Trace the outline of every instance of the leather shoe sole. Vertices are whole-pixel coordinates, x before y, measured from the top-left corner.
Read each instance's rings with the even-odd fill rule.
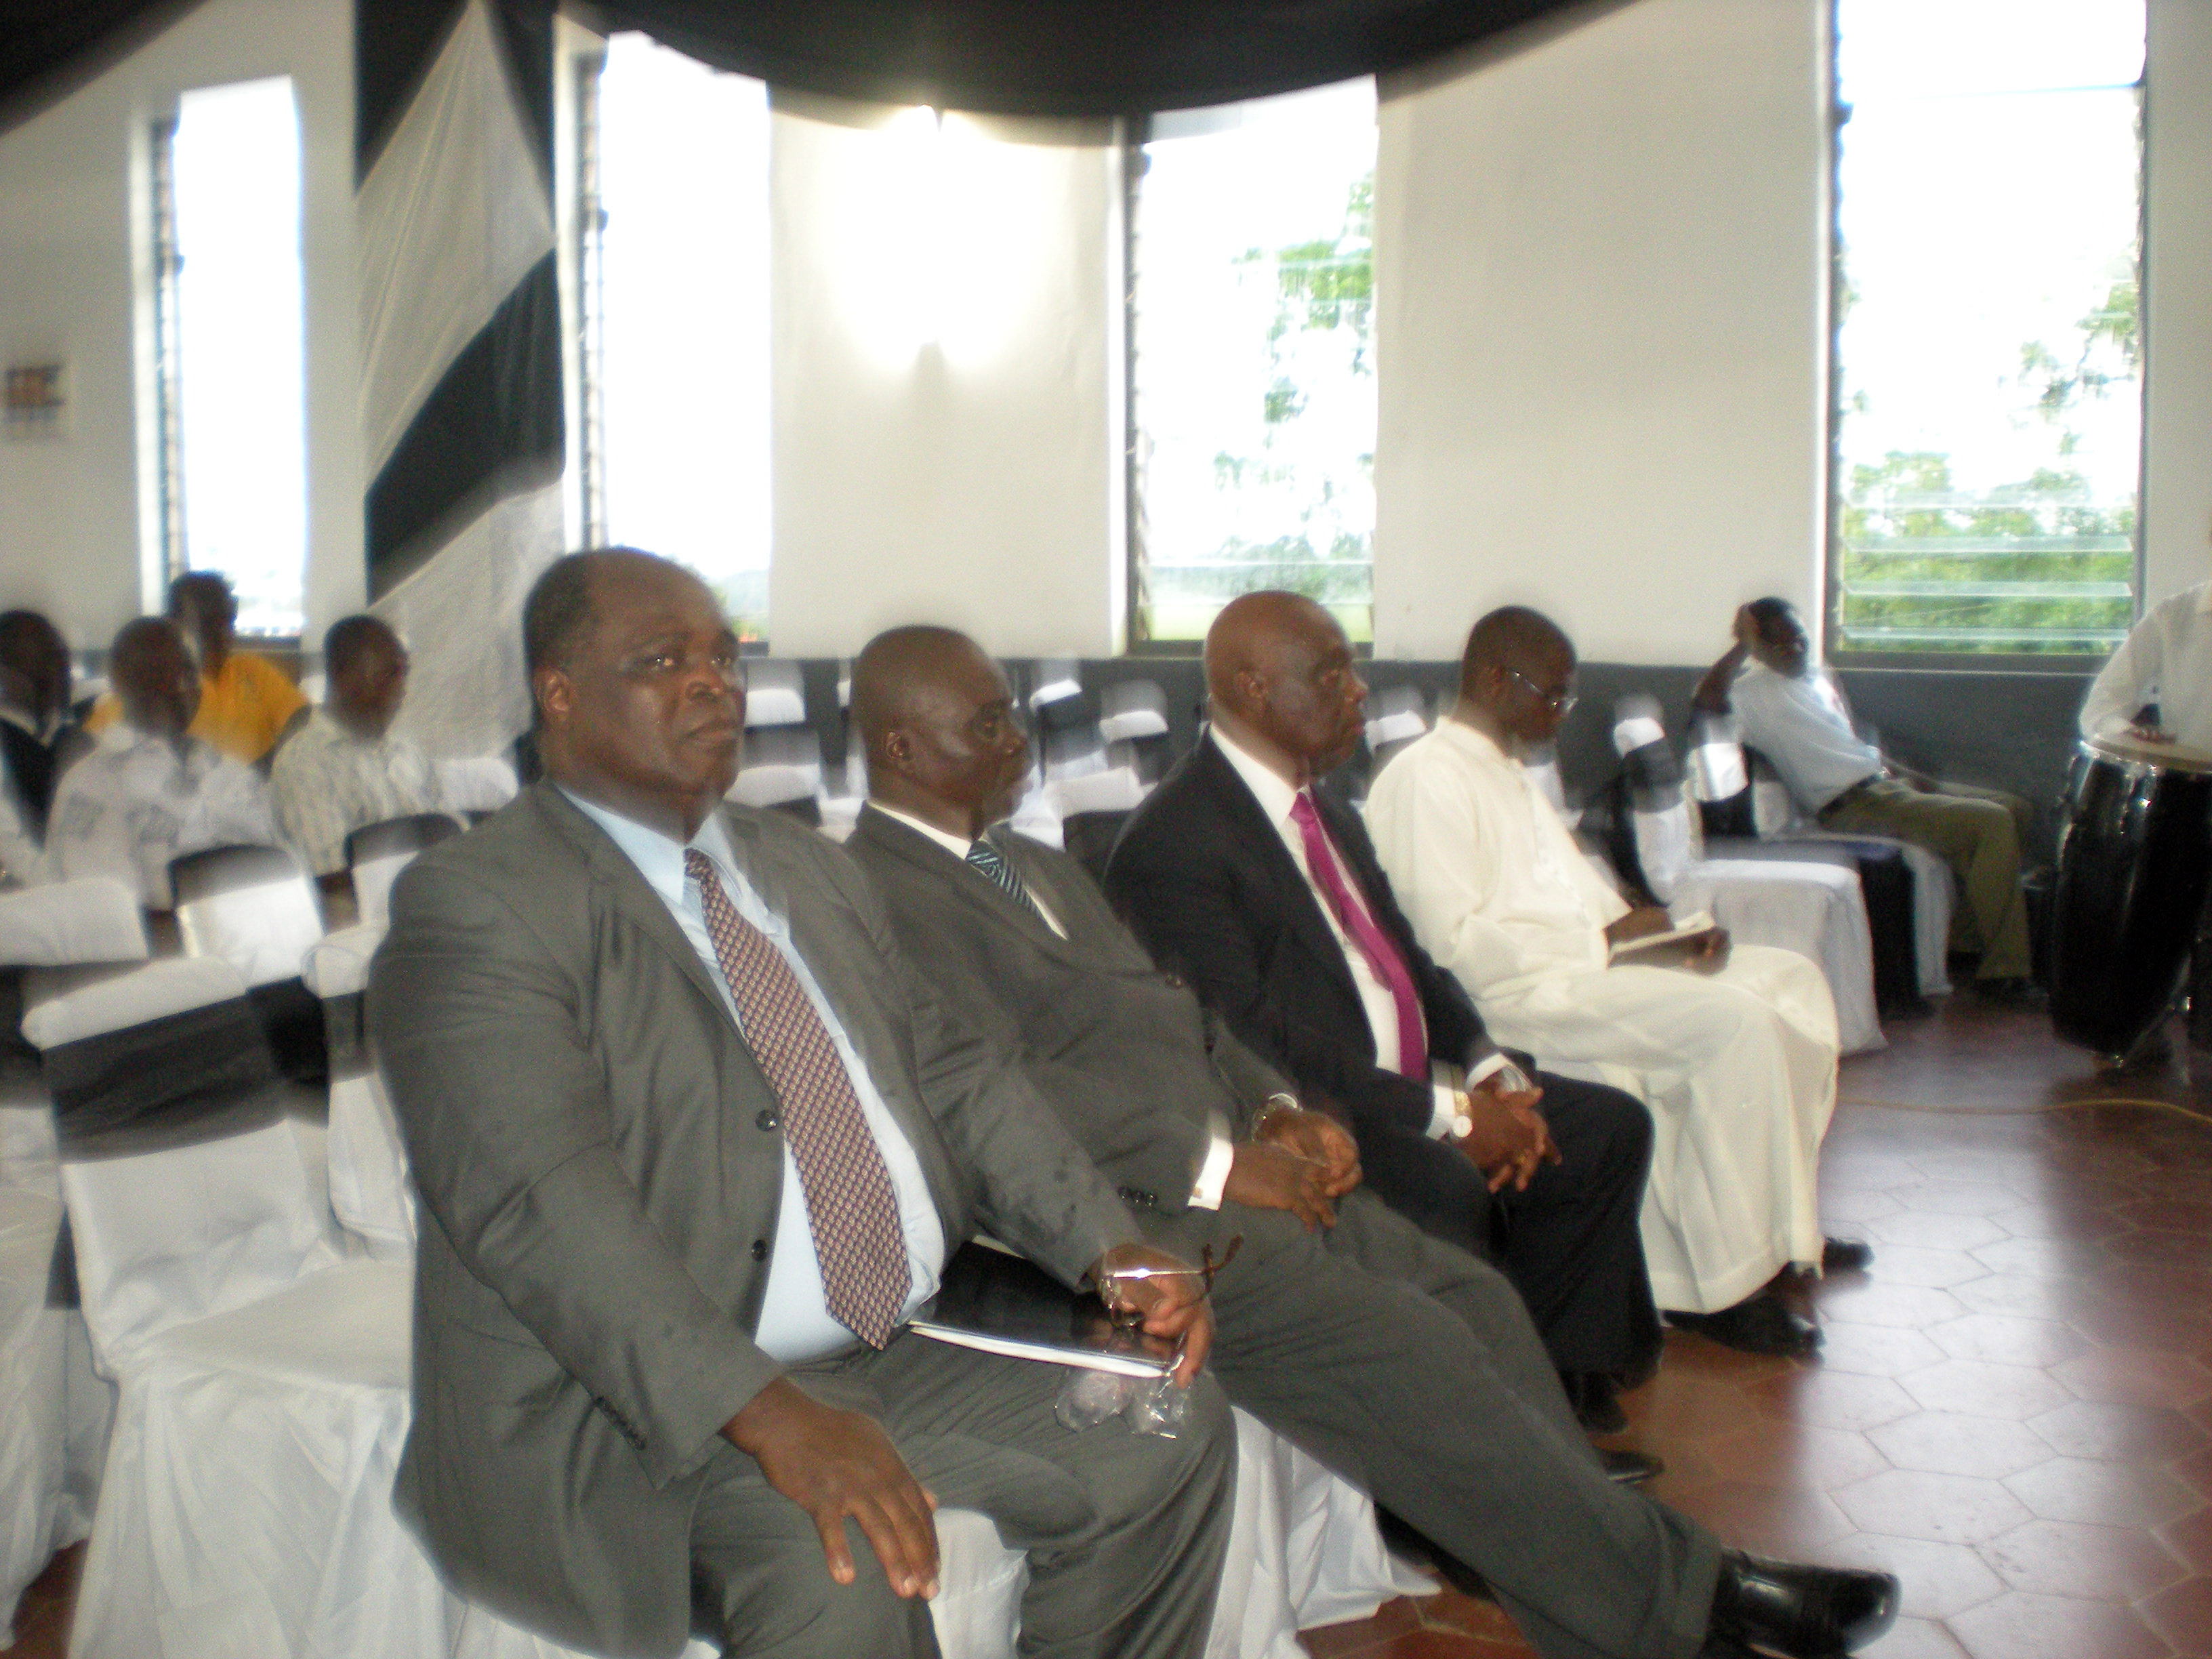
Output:
[[[1698,1334],[1724,1346],[1753,1353],[1791,1358],[1808,1357],[1823,1341],[1819,1328],[1798,1316],[1772,1294],[1763,1293],[1717,1313],[1698,1314],[1669,1311],[1664,1316],[1670,1325]]]
[[[1888,1573],[1784,1563],[1733,1551],[1724,1553],[1714,1595],[1710,1636],[1792,1659],[1829,1659],[1860,1650],[1885,1634],[1896,1621],[1901,1592],[1898,1579]]]

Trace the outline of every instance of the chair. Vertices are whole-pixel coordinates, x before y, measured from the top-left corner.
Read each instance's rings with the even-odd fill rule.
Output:
[[[407,1420],[410,1274],[394,1265],[345,1260],[324,1197],[320,1133],[284,1116],[274,1065],[240,973],[221,958],[163,961],[47,1001],[26,1019],[57,1103],[64,1158],[62,1175],[96,1363],[119,1384],[119,1405],[71,1640],[78,1659],[429,1653],[441,1638],[442,1593],[391,1510],[390,1487]]]
[[[308,953],[302,973],[307,988],[319,1000],[325,1026],[331,1071],[327,1158],[330,1200],[338,1222],[373,1258],[411,1263],[417,1235],[417,1207],[398,1125],[367,1043],[363,1008],[368,968],[386,930],[381,926],[364,925],[329,934]]]
[[[1679,913],[1705,909],[1741,944],[1775,945],[1803,955],[1821,967],[1834,1000],[1842,1053],[1863,1053],[1887,1046],[1879,1024],[1872,938],[1864,897],[1854,874],[1823,863],[1708,859],[1698,814],[1692,811],[1695,781],[1686,782],[1656,717],[1656,704],[1648,698],[1630,697],[1618,704],[1613,742],[1623,763],[1598,815],[1615,868],[1623,878]]]
[[[821,743],[811,727],[799,725],[748,729],[744,739],[743,765],[726,798],[734,802],[758,808],[770,808],[799,801],[815,802],[823,785]]]
[[[519,791],[517,766],[499,756],[441,759],[434,763],[446,809],[465,815],[487,813],[502,808]],[[534,742],[526,751],[534,757]]]
[[[1168,736],[1170,729],[1166,714],[1166,696],[1161,687],[1152,680],[1131,680],[1109,687],[1102,693],[1099,733],[1109,743]]]
[[[447,811],[409,815],[362,827],[347,835],[344,853],[351,875],[359,921],[363,924],[380,927],[387,924],[390,890],[399,872],[422,852],[464,831],[461,823]]]
[[[807,720],[800,664],[794,660],[750,659],[743,664],[746,691],[746,726],[775,727],[803,724]]]
[[[302,1084],[320,1085],[328,1075],[321,1012],[299,977],[307,951],[324,935],[324,920],[315,884],[289,851],[272,847],[233,845],[187,854],[171,861],[170,871],[184,951],[190,956],[218,957],[231,963],[242,975],[283,1075]]]
[[[58,1199],[41,1192],[13,1188],[0,1191],[0,1398],[9,1401],[8,1431],[0,1437],[0,1643],[12,1641],[12,1621],[21,1595],[65,1540],[56,1537],[66,1435],[64,1310],[47,1307],[49,1272],[63,1211]]]

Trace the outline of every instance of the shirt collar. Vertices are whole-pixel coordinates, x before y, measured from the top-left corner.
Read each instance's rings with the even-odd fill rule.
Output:
[[[915,816],[872,797],[868,804],[876,811],[924,836],[964,861],[974,844],[971,840],[952,835]]]
[[[1208,735],[1249,790],[1271,823],[1279,826],[1288,822],[1300,792],[1260,759],[1236,743],[1216,724],[1208,723]]]
[[[727,883],[736,878],[736,864],[719,812],[710,812],[690,842],[685,844],[587,799],[561,784],[562,793],[604,830],[633,863],[656,893],[672,907],[680,908],[685,903],[685,853],[695,848],[707,854]]]

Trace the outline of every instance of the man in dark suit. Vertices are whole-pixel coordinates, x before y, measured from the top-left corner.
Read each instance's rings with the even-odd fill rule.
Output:
[[[1201,1652],[1229,1518],[1234,1443],[1219,1388],[1198,1375],[1212,1327],[1193,1277],[1141,1280],[1130,1297],[1155,1334],[1182,1338],[1190,1420],[1182,1438],[1134,1436],[1115,1421],[1078,1435],[1054,1420],[1062,1371],[938,1344],[902,1329],[953,1249],[981,1226],[1070,1283],[1176,1260],[1143,1245],[1129,1212],[1001,1053],[951,1022],[898,949],[878,900],[842,851],[782,817],[725,807],[744,723],[736,641],[708,589],[678,566],[625,550],[558,561],[532,592],[524,625],[546,777],[492,819],[417,860],[399,881],[370,988],[368,1017],[427,1211],[417,1268],[414,1418],[395,1496],[449,1583],[505,1616],[599,1656],[675,1655],[698,1616],[735,1652],[839,1658],[936,1651],[926,1606],[939,1572],[932,1511],[939,1503],[982,1510],[1030,1560],[1024,1651],[1069,1656]]]
[[[1365,690],[1342,631],[1322,607],[1296,595],[1261,592],[1225,607],[1206,641],[1211,728],[1127,823],[1108,865],[1106,893],[1160,965],[1184,975],[1245,1042],[1312,1097],[1340,1106],[1356,1133],[1367,1182],[1385,1201],[1435,1235],[1496,1261],[1520,1291],[1586,1422],[1618,1422],[1613,1381],[1639,1379],[1656,1361],[1660,1335],[1640,1242],[1639,1215],[1653,1131],[1644,1107],[1621,1091],[1545,1075],[1532,1079],[1491,1043],[1467,994],[1419,947],[1358,823],[1311,784],[1353,750],[1362,732]]]
[[[1219,1025],[1176,975],[1160,974],[1075,861],[1028,839],[998,830],[1027,771],[1028,750],[1003,676],[969,639],[945,629],[907,628],[878,636],[854,663],[851,708],[867,750],[870,798],[848,848],[884,898],[894,927],[957,1015],[1018,1054],[1041,1096],[1137,1210],[1155,1243],[1218,1261],[1216,1364],[1231,1398],[1348,1477],[1489,1581],[1545,1655],[1667,1653],[1704,1641],[1716,1599],[1744,1605],[1751,1579],[1787,1589],[1777,1599],[1802,1607],[1801,1589],[1830,1581],[1818,1571],[1727,1557],[1695,1523],[1605,1481],[1572,1419],[1521,1299],[1496,1270],[1421,1231],[1358,1188],[1358,1153],[1340,1126],[1298,1106],[1285,1080]],[[1847,1632],[1770,1623],[1751,1634],[1783,1651],[1836,1651]],[[1872,1582],[1836,1579],[1835,1589],[1876,1590]]]

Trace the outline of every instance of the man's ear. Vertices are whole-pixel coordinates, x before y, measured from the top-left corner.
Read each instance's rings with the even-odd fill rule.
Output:
[[[884,728],[876,749],[896,772],[908,775],[914,753],[914,746],[911,735],[901,726],[894,725]]]
[[[565,724],[574,708],[574,684],[564,672],[556,666],[543,666],[532,677],[532,693],[542,715],[550,724]]]

